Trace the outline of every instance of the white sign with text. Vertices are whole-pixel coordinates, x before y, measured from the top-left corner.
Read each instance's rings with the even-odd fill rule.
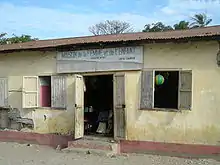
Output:
[[[137,46],[135,47],[120,47],[116,48],[96,49],[84,50],[74,51],[58,52],[58,55],[57,60],[71,60],[90,61],[97,61],[102,62],[100,61],[113,62],[117,62],[117,61],[142,63],[143,57],[143,47],[141,46]]]
[[[143,46],[135,46],[133,47],[119,47],[115,48],[95,49],[84,50],[70,51],[58,52],[57,55],[57,71],[58,73],[79,72],[87,72],[115,70],[127,70],[140,69],[143,63]]]

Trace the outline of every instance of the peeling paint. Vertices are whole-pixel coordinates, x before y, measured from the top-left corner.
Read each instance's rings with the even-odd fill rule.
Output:
[[[8,99],[9,101],[9,105],[13,108],[17,108],[20,112],[21,116],[25,118],[29,118],[33,119],[34,125],[34,130],[31,132],[42,133],[51,133],[68,134],[73,131],[74,124],[73,121],[73,108],[72,104],[73,98],[73,80],[69,76],[67,82],[68,100],[68,106],[66,110],[55,110],[50,108],[46,109],[47,108],[29,109],[22,109],[22,82],[23,76],[47,76],[56,73],[56,58],[56,52],[47,52],[45,55],[40,52],[35,51],[33,52],[22,52],[10,53],[2,57],[0,63],[1,63],[0,68],[0,75],[8,77],[8,81],[9,95]]]
[[[52,110],[38,109],[34,112],[37,113],[38,118],[34,118],[34,124],[35,122],[34,128],[34,132],[41,133],[55,133],[64,134],[68,134],[71,132],[73,132],[73,113],[70,113],[66,111],[60,110]],[[50,116],[46,118],[48,119],[46,120],[44,120],[44,116]],[[39,117],[41,114],[42,118]]]

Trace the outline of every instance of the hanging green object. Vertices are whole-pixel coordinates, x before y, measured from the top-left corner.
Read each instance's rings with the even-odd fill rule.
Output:
[[[155,84],[158,85],[162,85],[163,84],[165,80],[163,76],[159,74],[157,76],[156,74],[155,80]]]

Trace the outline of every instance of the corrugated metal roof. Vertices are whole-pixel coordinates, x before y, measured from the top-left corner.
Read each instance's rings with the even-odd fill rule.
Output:
[[[130,33],[111,35],[89,36],[84,37],[64,38],[59,39],[41,40],[28,42],[24,43],[12,44],[4,45],[0,45],[0,52],[3,51],[15,50],[36,49],[54,47],[62,46],[66,45],[83,44],[91,43],[110,42],[130,41],[147,40],[157,41],[158,40],[164,40],[164,41],[173,39],[174,40],[191,38],[200,37],[205,37],[220,36],[220,25],[216,26],[212,26],[203,28],[199,28],[184,30],[176,30],[164,32],[146,32]]]

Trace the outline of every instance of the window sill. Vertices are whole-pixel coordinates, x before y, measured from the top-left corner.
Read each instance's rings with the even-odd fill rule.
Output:
[[[153,108],[151,109],[141,109],[139,110],[146,111],[155,111],[168,112],[180,112],[183,110],[176,109],[172,109],[166,108],[168,109],[164,108]]]
[[[37,107],[35,108],[28,108],[26,109],[33,110],[37,110],[35,109],[40,110],[66,110],[66,108],[59,108],[45,107]]]
[[[66,110],[66,108],[61,108],[47,107],[39,107],[35,109],[43,109],[56,110]]]

